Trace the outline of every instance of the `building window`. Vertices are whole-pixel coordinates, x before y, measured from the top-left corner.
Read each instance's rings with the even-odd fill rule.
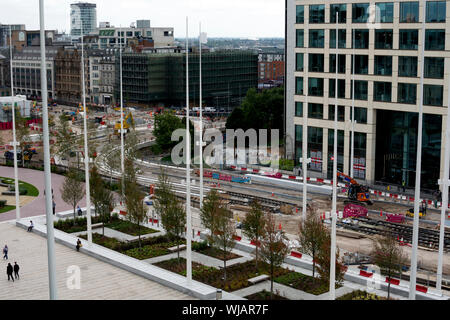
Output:
[[[323,85],[324,79],[322,78],[309,78],[308,81],[308,95],[313,96],[322,96],[323,98]]]
[[[338,13],[338,23],[346,23],[346,17],[347,9],[346,4],[331,4],[330,7],[330,23],[336,23],[336,13]]]
[[[392,23],[393,21],[393,4],[394,3],[391,2],[387,3],[376,3],[376,22],[379,23]]]
[[[354,83],[355,100],[367,100],[368,90],[368,82],[363,80],[355,80]],[[352,97],[352,90],[351,92],[351,99]],[[352,82],[353,84],[353,81],[351,81]]]
[[[337,141],[337,167],[338,171],[342,172],[343,171],[344,161],[344,130],[338,130]],[[333,175],[333,162],[332,158],[334,151],[334,130],[332,129],[328,129],[328,159],[329,159],[328,163],[327,178],[331,179]]]
[[[423,103],[424,105],[437,106],[442,106],[443,100],[443,86],[439,85],[431,85],[425,84],[424,87],[424,96]]]
[[[309,47],[312,48],[324,48],[324,30],[322,29],[310,29],[309,32]]]
[[[445,22],[446,18],[446,2],[444,1],[428,1],[426,4],[426,22],[428,23]]]
[[[412,104],[416,104],[417,84],[398,83],[398,89],[397,102],[399,103]]]
[[[418,48],[418,30],[408,29],[400,29],[399,32],[399,49],[402,50],[417,50]]]
[[[345,98],[345,79],[338,79],[338,98],[346,99]],[[335,98],[335,86],[336,88],[335,82],[336,84],[335,79],[329,79],[329,97],[331,98]]]
[[[321,172],[322,170],[322,159],[323,137],[323,128],[313,127],[308,127],[308,157],[312,158],[313,162],[309,164],[309,170]]]
[[[322,5],[310,5],[309,8],[309,23],[324,23],[325,21],[325,5],[321,4]]]
[[[324,72],[324,55],[322,54],[309,54],[309,69],[308,67],[309,72]]]
[[[427,78],[432,78],[443,79],[444,77],[444,70],[445,58],[429,57],[425,57],[424,73],[424,77]]]
[[[369,45],[369,30],[365,29],[353,29],[354,35],[352,35],[352,39],[355,39],[354,43],[352,43],[352,47],[356,48],[357,49],[368,49]]]
[[[419,22],[419,2],[401,2],[400,5],[400,23],[415,23]]]
[[[344,29],[340,29],[342,30],[338,30],[339,40],[338,39],[339,47],[340,48],[346,48],[346,30]],[[332,48],[336,48],[336,30],[334,29],[330,29],[330,36],[329,47]]]
[[[374,67],[374,74],[377,75],[383,75],[387,76],[388,75],[392,75],[392,56],[375,56]]]
[[[355,60],[355,64],[354,73],[357,74],[368,74],[368,55],[355,55],[354,62]],[[353,69],[353,58],[352,60],[352,71]]]
[[[303,95],[303,77],[296,77],[296,94],[299,95]]]
[[[354,107],[355,113],[354,119],[357,123],[366,124],[367,122],[367,110],[366,108],[358,107]],[[352,109],[350,106],[350,120],[352,120]]]
[[[304,6],[302,5],[297,5],[296,8],[296,23],[299,24],[303,24],[304,22]]]
[[[393,32],[392,29],[376,29],[375,32],[375,49],[392,49],[393,36]]]
[[[368,13],[369,3],[365,3],[357,4],[353,3],[355,4],[352,4],[352,23],[366,23],[368,20]]]
[[[391,101],[391,86],[392,86],[391,82],[374,82],[374,101],[392,102]]]
[[[425,41],[425,50],[445,50],[445,29],[432,29],[430,30],[426,30]]]
[[[322,104],[310,103],[308,105],[308,118],[321,119],[323,119],[323,106]]]
[[[302,29],[296,29],[296,47],[301,48],[305,47],[304,46],[304,30]]]
[[[295,116],[298,117],[303,117],[303,102],[295,102]]]
[[[417,77],[417,66],[418,62],[417,57],[409,56],[399,56],[398,64],[398,68],[399,76],[402,77]]]
[[[126,32],[126,37],[132,37],[133,36],[133,32],[129,31]]]
[[[345,121],[345,106],[342,106],[338,105],[338,121],[343,122]],[[330,120],[334,121],[335,117],[335,105],[329,105],[328,108],[328,120]]]
[[[301,156],[302,158],[302,132],[302,125],[295,125],[295,145],[296,159],[296,163]]]
[[[346,56],[344,53],[343,55],[339,54],[338,69],[338,73],[345,73],[346,71]],[[336,55],[334,54],[330,54],[329,57],[329,72],[331,73],[335,73],[336,71]]]
[[[296,53],[296,71],[304,71],[304,54],[302,53]]]

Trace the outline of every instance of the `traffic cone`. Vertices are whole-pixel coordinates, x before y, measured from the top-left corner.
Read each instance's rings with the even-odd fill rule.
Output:
[[[272,191],[272,197],[274,197],[274,193]]]
[[[298,213],[298,208],[296,208],[296,213]]]
[[[382,210],[380,210],[380,217],[384,216],[383,215]]]
[[[279,226],[279,230],[282,230],[282,226],[280,222]]]

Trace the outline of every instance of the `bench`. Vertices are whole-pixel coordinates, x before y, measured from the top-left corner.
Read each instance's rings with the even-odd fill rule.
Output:
[[[101,223],[96,223],[91,225],[91,227],[92,229],[102,227],[103,225],[102,221]]]
[[[172,247],[167,249],[172,252],[177,252],[178,250],[182,251],[180,250],[186,249],[186,245],[184,244],[180,244],[182,245]]]
[[[269,276],[264,274],[265,275],[261,275],[253,278],[248,279],[248,282],[252,283],[250,284],[255,284],[269,279]]]

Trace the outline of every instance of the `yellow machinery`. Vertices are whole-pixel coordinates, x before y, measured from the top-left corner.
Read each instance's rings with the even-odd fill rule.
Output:
[[[128,133],[130,128],[134,126],[134,122],[131,111],[125,118],[123,122],[123,129]],[[115,122],[114,133],[114,134],[118,135],[120,134],[121,122],[120,120],[119,120]]]
[[[419,209],[419,218],[421,218],[426,217],[426,213],[427,209],[426,205],[423,201]],[[412,208],[406,211],[406,216],[413,218],[414,216],[414,208]]]

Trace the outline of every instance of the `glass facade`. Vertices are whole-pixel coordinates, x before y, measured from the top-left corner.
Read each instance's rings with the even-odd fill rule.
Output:
[[[375,32],[375,49],[392,49],[393,39],[393,30],[391,29],[376,29]]]
[[[368,82],[363,80],[356,80],[354,81],[354,85],[355,99],[358,100],[367,100],[368,92]],[[351,97],[349,98],[352,98],[352,91],[351,92]]]
[[[339,41],[338,39],[339,48],[346,48],[346,30],[344,29],[338,29]],[[330,36],[329,47],[332,48],[336,48],[336,30],[334,29],[330,29]]]
[[[368,21],[369,13],[369,3],[364,3],[358,4],[354,3],[353,5],[352,3],[352,23],[365,23]]]
[[[308,105],[308,118],[321,119],[323,119],[323,106],[322,104],[310,103]]]
[[[399,32],[399,49],[402,50],[417,50],[418,48],[418,30],[412,29],[400,29]]]
[[[312,77],[308,78],[308,95],[313,96],[322,96],[323,98],[324,86],[324,79],[322,78],[310,78]]]
[[[345,100],[345,79],[338,79],[338,98],[344,98]],[[335,96],[335,89],[336,85],[335,83],[335,79],[329,79],[329,96],[330,98],[334,98]]]
[[[352,41],[352,46],[356,49],[368,49],[369,45],[369,30],[365,29],[355,29],[353,30]],[[353,40],[354,38],[354,42],[353,44]]]
[[[419,22],[419,2],[400,2],[400,23],[415,23]]]
[[[304,54],[302,53],[296,53],[296,71],[304,71]]]
[[[346,71],[346,55],[342,54],[344,55],[339,54],[338,69],[338,73],[345,73]],[[336,71],[336,55],[334,54],[330,54],[329,57],[329,72],[331,73],[335,73]]]
[[[357,74],[368,74],[368,55],[355,55],[354,62],[355,60],[355,64],[354,73]],[[353,64],[352,66],[352,72],[353,70]],[[353,63],[353,58],[352,60],[352,65]]]
[[[430,30],[426,30],[425,37],[425,50],[445,50],[445,29],[428,29]]]
[[[398,83],[398,87],[397,102],[399,103],[412,104],[416,104],[417,86],[416,84]]]
[[[374,90],[373,99],[374,101],[391,102],[391,93],[392,83],[390,82],[374,82]]]
[[[345,121],[345,106],[342,106],[338,105],[338,121],[343,122]],[[328,108],[328,120],[334,121],[335,117],[335,105],[329,105]]]
[[[375,180],[401,185],[402,180],[406,182],[406,186],[414,187],[415,183],[417,143],[418,114],[405,112],[395,111],[377,110],[375,172]],[[424,114],[423,119],[422,164],[421,187],[429,189],[438,189],[436,181],[440,178],[442,118],[440,115]]]
[[[398,72],[400,77],[417,77],[417,71],[418,59],[417,57],[409,56],[399,56],[398,59]]]
[[[309,32],[309,47],[312,48],[324,48],[324,30],[322,29],[310,29]]]
[[[312,157],[312,162],[310,163],[308,168],[309,170],[321,172],[322,170],[322,165],[323,141],[323,128],[316,127],[312,127],[308,126],[308,157]]]
[[[434,85],[424,84],[424,92],[423,103],[424,105],[437,106],[443,106],[443,86],[441,85]]]
[[[296,29],[296,47],[299,48],[303,48],[304,46],[304,30],[302,29]]]
[[[343,173],[344,161],[344,130],[338,130],[337,143],[337,170]],[[334,129],[328,129],[328,159],[327,178],[332,180],[333,174],[333,160],[332,160],[334,149]]]
[[[366,133],[356,132],[354,134],[354,168],[353,172],[354,174],[354,178],[365,179],[366,173]],[[349,163],[351,167],[351,158],[349,158]],[[351,152],[351,144],[349,147],[350,148],[349,155]]]
[[[355,115],[354,119],[357,123],[366,124],[367,122],[367,108],[358,107],[354,107],[355,111]],[[350,106],[350,121],[352,118],[352,109]]]
[[[445,58],[435,57],[425,57],[424,73],[424,77],[426,78],[430,78],[443,79],[444,77],[444,70]]]
[[[338,13],[338,23],[346,23],[346,20],[347,8],[346,4],[331,4],[330,7],[330,23],[336,23],[336,13]]]
[[[302,5],[297,5],[296,8],[296,23],[299,24],[303,24],[304,22],[304,6]]]
[[[304,90],[303,87],[303,77],[296,77],[296,94],[299,95],[303,95],[304,92],[302,91]]]
[[[434,23],[445,22],[446,16],[446,2],[444,1],[428,1],[426,4],[426,22],[429,23]]]
[[[309,59],[308,65],[309,63],[308,71],[311,72],[324,72],[324,54],[309,54]]]
[[[376,3],[376,22],[379,23],[392,23],[393,21],[393,15],[394,7],[392,2],[388,2],[386,3]]]
[[[321,4],[319,5],[310,5],[309,8],[309,23],[325,23],[325,5]]]
[[[303,102],[295,102],[295,116],[298,117],[303,117]]]
[[[303,132],[302,125],[295,125],[295,163],[298,164],[299,162],[299,160],[302,156],[302,144]]]
[[[374,67],[374,74],[377,75],[391,76],[392,74],[392,56],[375,56]]]

